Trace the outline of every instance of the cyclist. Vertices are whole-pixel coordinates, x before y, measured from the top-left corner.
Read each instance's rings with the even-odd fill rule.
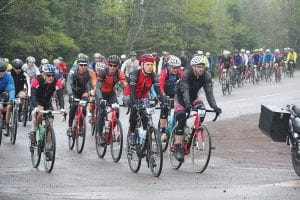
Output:
[[[32,124],[31,131],[29,136],[30,136],[31,143],[34,145],[36,144],[36,131],[38,124],[41,122],[43,114],[39,112],[41,111],[50,109],[51,110],[53,109],[51,101],[51,97],[56,90],[58,96],[60,108],[63,109],[64,107],[63,93],[62,88],[62,84],[61,80],[57,80],[55,77],[55,68],[53,65],[49,64],[44,64],[42,67],[42,74],[41,74],[36,77],[32,79],[31,86],[31,103],[33,108],[34,108],[32,112]]]
[[[127,58],[125,54],[123,54],[120,56],[121,60],[121,65],[125,62]]]
[[[93,58],[94,60],[90,63],[89,67],[91,67],[94,72],[96,69],[96,64],[100,62],[101,62],[101,54],[99,53],[94,53]]]
[[[197,95],[200,89],[203,87],[206,95],[206,98],[210,106],[215,110],[218,115],[223,111],[217,106],[213,93],[213,89],[212,82],[210,75],[205,71],[205,60],[199,56],[194,56],[191,61],[190,64],[192,68],[189,70],[185,71],[180,81],[177,83],[175,93],[175,105],[174,105],[176,120],[178,122],[177,127],[175,133],[175,143],[176,149],[175,158],[180,161],[184,161],[184,156],[181,145],[183,137],[185,124],[186,124],[186,112],[190,112],[191,107],[202,103],[202,102]]]
[[[207,57],[205,56],[203,51],[202,50],[198,50],[197,53],[197,55],[201,57],[205,60],[205,64],[206,70],[209,69],[210,65],[209,67],[209,62]]]
[[[15,87],[15,95],[21,99],[21,101],[20,108],[24,105],[24,101],[26,98],[31,96],[30,78],[28,74],[22,70],[23,61],[20,59],[14,59],[12,62],[13,69],[11,70],[11,74],[13,78]],[[25,86],[27,86],[27,91],[25,91]],[[21,108],[20,110],[19,108],[19,113],[21,112]]]
[[[139,63],[136,57],[137,56],[136,52],[132,51],[131,53],[130,51],[130,58],[128,59],[122,64],[121,69],[121,70],[124,74],[125,72],[126,80],[129,81],[129,75],[131,72],[136,70],[139,69]]]
[[[159,75],[163,69],[168,67],[168,60],[170,55],[169,52],[165,51],[162,52],[162,57],[160,57],[159,62],[157,68],[157,74]]]
[[[13,79],[10,72],[6,72],[7,68],[7,64],[3,58],[0,58],[0,97],[2,102],[11,102],[15,97],[15,88]],[[3,115],[3,119],[0,119],[1,120],[3,121],[1,129],[2,128],[6,128],[6,124],[9,123],[9,119],[10,115],[9,111],[11,110],[12,106],[13,105],[9,103],[6,107],[6,113],[7,114]],[[8,136],[7,132],[3,134],[6,136]],[[4,121],[4,117],[5,115],[5,119]]]
[[[59,71],[63,74],[64,79],[66,80],[67,76],[67,72],[68,70],[67,65],[64,61],[63,57],[59,56],[57,59],[60,61],[59,67]]]
[[[297,53],[292,49],[290,48],[288,49],[289,51],[287,55],[287,62],[289,66],[291,64],[289,64],[291,60],[293,63],[293,65],[288,67],[293,67],[291,68],[295,69],[295,67],[297,60]]]
[[[97,75],[96,96],[97,102],[99,106],[98,127],[100,139],[100,145],[104,145],[105,144],[105,140],[103,134],[103,129],[105,112],[102,100],[106,100],[109,104],[119,103],[118,102],[117,96],[115,91],[115,87],[118,82],[121,82],[124,86],[127,84],[124,73],[118,68],[120,66],[121,62],[120,58],[116,55],[112,55],[108,57],[109,68],[107,66],[104,70],[100,70]],[[119,116],[119,112],[117,109],[117,119]]]
[[[147,101],[149,92],[152,85],[154,85],[155,90],[158,95],[159,100],[165,105],[166,99],[162,94],[160,89],[159,82],[157,77],[153,71],[154,57],[150,54],[144,54],[140,57],[139,61],[141,69],[136,70],[131,73],[129,79],[129,83],[126,87],[124,91],[125,100],[129,101],[129,106],[131,107],[130,120],[129,118],[130,123],[129,132],[133,132],[136,126],[136,117],[137,111],[136,106],[137,100],[142,100]],[[145,130],[148,122],[146,117],[143,117],[142,121],[143,123],[143,131],[146,132]],[[131,141],[135,142],[134,136]]]
[[[11,71],[12,67],[12,65],[10,63],[8,58],[4,58],[5,63],[7,64],[6,71]]]
[[[279,74],[281,77],[282,71],[283,59],[283,55],[281,53],[279,49],[275,49],[274,52],[274,56],[273,60],[274,66],[275,68],[279,68]]]
[[[83,99],[87,99],[89,95],[89,93],[93,93],[92,90],[93,90],[92,77],[90,72],[88,69],[87,70],[89,61],[87,56],[84,53],[77,58],[77,66],[73,67],[69,72],[67,80],[67,87],[66,85],[68,96],[69,94],[69,100],[70,106],[69,117],[67,135],[70,136],[72,135],[72,126],[73,120],[75,116],[77,107],[77,103],[76,102],[72,102],[73,96],[74,98]],[[86,112],[84,112],[85,116]]]
[[[206,54],[205,54],[209,62],[209,67],[210,73],[212,78],[214,78],[215,63],[214,58],[210,53],[211,52],[206,52]]]
[[[166,96],[170,96],[169,97],[174,99],[176,82],[181,78],[183,73],[181,69],[180,70],[181,64],[181,59],[177,57],[171,54],[168,61],[169,67],[164,69],[161,73],[159,79],[160,89],[162,93],[162,95]],[[166,130],[168,110],[167,108],[163,108],[165,109],[161,109],[160,118],[160,124],[161,130],[159,130],[161,133],[161,140],[165,142],[168,138],[169,135],[166,134]]]
[[[26,63],[22,66],[22,70],[26,72],[30,77],[31,79],[41,74],[40,73],[40,72],[38,68],[35,63],[36,61],[34,57],[30,56],[29,55],[26,59]]]

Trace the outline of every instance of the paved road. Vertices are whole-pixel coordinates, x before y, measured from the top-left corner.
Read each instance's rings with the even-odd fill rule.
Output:
[[[15,146],[10,144],[8,138],[3,138],[2,144],[0,148],[0,199],[299,199],[300,193],[300,181],[292,169],[289,147],[283,143],[275,143],[261,133],[257,127],[261,104],[273,104],[283,106],[289,103],[296,103],[300,105],[300,73],[296,73],[296,78],[290,79],[283,79],[281,83],[262,83],[258,86],[247,84],[242,88],[235,89],[230,96],[223,96],[217,81],[215,85],[215,94],[218,104],[224,110],[221,119],[215,123],[207,122],[212,135],[213,146],[217,148],[214,150],[207,170],[202,174],[196,174],[192,172],[191,164],[188,156],[182,167],[177,171],[171,169],[167,155],[164,156],[164,166],[160,178],[153,178],[143,159],[140,172],[134,175],[130,170],[124,152],[119,163],[113,163],[109,152],[104,159],[99,159],[96,154],[92,135],[88,134],[86,145],[82,154],[78,154],[74,151],[68,150],[66,132],[66,124],[61,122],[62,117],[56,117],[55,126],[57,141],[57,157],[53,172],[49,174],[45,173],[42,165],[37,169],[32,168],[29,154],[27,134],[29,127],[20,127]],[[121,108],[121,118],[126,133],[128,128],[128,116],[123,115],[125,108]],[[153,119],[157,121],[158,112]],[[207,116],[207,121],[212,117]]]

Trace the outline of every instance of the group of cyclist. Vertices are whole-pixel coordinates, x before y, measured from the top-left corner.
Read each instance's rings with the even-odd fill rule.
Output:
[[[60,109],[65,109],[63,93],[65,84],[70,104],[67,135],[72,135],[72,126],[75,115],[77,104],[73,99],[85,99],[95,96],[95,103],[99,108],[99,115],[97,119],[100,140],[100,144],[105,145],[103,133],[105,105],[105,100],[110,104],[118,103],[116,91],[117,84],[122,84],[124,89],[123,96],[124,104],[130,106],[129,132],[133,132],[136,126],[137,104],[141,102],[145,102],[152,96],[156,97],[162,107],[160,115],[160,132],[162,141],[169,139],[166,132],[168,109],[166,96],[174,100],[174,114],[177,124],[175,132],[176,159],[183,162],[184,158],[181,145],[186,121],[186,113],[190,112],[191,108],[203,104],[197,93],[202,87],[205,92],[207,101],[218,115],[223,111],[217,105],[214,97],[212,79],[214,75],[215,60],[209,53],[199,50],[189,61],[183,51],[179,58],[164,51],[162,57],[158,58],[156,53],[140,55],[139,59],[136,52],[130,52],[130,58],[122,57],[123,59],[116,55],[110,55],[107,59],[99,53],[94,53],[92,63],[86,54],[80,53],[68,73],[62,57],[55,59],[51,65],[47,59],[42,59],[40,68],[36,66],[34,57],[28,56],[25,63],[20,59],[13,59],[11,69],[8,69],[8,62],[0,57],[0,93],[1,101],[8,102],[4,121],[8,124],[12,107],[11,103],[16,96],[22,99],[30,98],[32,108],[32,125],[30,135],[31,143],[36,145],[36,129],[42,117],[39,111],[53,108],[51,101],[52,96],[56,92],[59,102]],[[219,57],[219,68],[229,68],[236,64],[242,68],[251,65],[263,65],[267,63],[282,65],[283,61],[292,61],[296,64],[297,54],[293,49],[286,48],[282,54],[278,48],[272,54],[269,49],[255,49],[251,55],[249,50],[234,51],[234,55],[225,49]],[[147,121],[146,117],[142,119],[144,132],[146,131]],[[136,142],[136,138],[131,138],[132,142]],[[116,112],[118,118],[120,113]],[[93,114],[92,110],[88,111]]]

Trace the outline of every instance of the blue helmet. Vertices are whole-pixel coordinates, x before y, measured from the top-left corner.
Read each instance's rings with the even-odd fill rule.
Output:
[[[44,64],[42,67],[42,72],[47,73],[55,73],[56,69],[52,64]]]

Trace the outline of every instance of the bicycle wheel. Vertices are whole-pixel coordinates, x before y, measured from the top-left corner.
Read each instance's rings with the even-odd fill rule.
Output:
[[[51,172],[54,166],[56,150],[56,142],[55,133],[53,127],[49,126],[48,126],[45,133],[44,144],[44,164],[45,170],[49,173]]]
[[[150,131],[148,134],[149,138],[148,143],[149,147],[148,152],[148,160],[152,175],[155,177],[159,177],[161,173],[163,164],[163,157],[162,146],[161,142],[160,135],[157,130],[153,127],[152,127],[148,130]]]
[[[222,94],[225,95],[226,95],[226,93],[227,85],[226,87],[227,84],[225,79],[223,79],[222,82],[221,86],[222,84]]]
[[[9,129],[10,133],[10,140],[12,144],[15,144],[17,134],[18,120],[18,111],[17,109],[13,109],[13,110],[10,121],[12,122],[8,124],[10,124],[10,128],[7,129],[7,132]]]
[[[231,94],[232,90],[232,85],[229,81],[227,86],[228,94]]]
[[[22,113],[22,119],[23,125],[25,128],[27,123],[29,112],[30,112],[29,101],[27,98],[24,102],[23,109],[21,113]]]
[[[96,151],[99,158],[103,158],[105,156],[107,148],[107,145],[106,144],[102,145],[100,143],[100,137],[98,132],[98,128],[96,128],[95,135],[95,139]],[[103,131],[104,133],[104,128]]]
[[[80,123],[79,134],[75,137],[76,145],[77,152],[80,153],[83,151],[84,146],[85,142],[86,130],[86,125],[85,118],[83,117],[80,118]]]
[[[92,137],[95,133],[96,127],[96,118],[92,113],[91,120],[91,124],[90,122],[91,126],[91,131]]]
[[[134,145],[131,140],[133,140],[130,138],[134,136],[130,135],[132,134],[128,132],[127,139],[127,155],[128,163],[130,168],[133,173],[137,173],[139,171],[141,164],[141,158],[137,153],[137,146],[135,141]]]
[[[297,149],[296,147],[292,147],[291,150],[291,157],[294,170],[296,174],[300,177],[300,157],[298,153],[297,154]]]
[[[174,128],[171,134],[169,141],[169,160],[171,164],[171,168],[176,170],[180,168],[183,162],[179,161],[175,158],[175,143],[174,145],[175,141],[175,131],[176,129]]]
[[[38,141],[36,145],[32,145],[30,141],[30,145],[31,159],[33,167],[36,168],[39,166],[41,157],[41,154],[43,143],[40,143],[42,142],[38,140],[38,138],[39,132],[37,128],[36,139],[36,141]]]
[[[191,161],[192,159],[192,164],[193,168],[196,173],[200,173],[204,172],[208,165],[210,159],[211,153],[211,137],[207,128],[205,125],[202,125],[198,133],[199,134],[195,133],[192,140],[192,151],[192,156]]]
[[[0,130],[0,145],[1,147],[2,137],[2,128]],[[3,120],[0,120],[0,127],[2,127],[2,121]],[[2,119],[2,115],[1,113],[0,118],[1,119]]]
[[[72,150],[74,148],[75,140],[75,133],[73,132],[71,136],[68,136],[68,145],[70,150]],[[74,132],[74,129],[73,130]]]
[[[122,126],[120,120],[117,119],[114,124],[114,126],[111,130],[111,141],[110,145],[111,149],[111,154],[114,161],[114,162],[118,162],[120,159],[122,154],[123,142],[123,131]]]

